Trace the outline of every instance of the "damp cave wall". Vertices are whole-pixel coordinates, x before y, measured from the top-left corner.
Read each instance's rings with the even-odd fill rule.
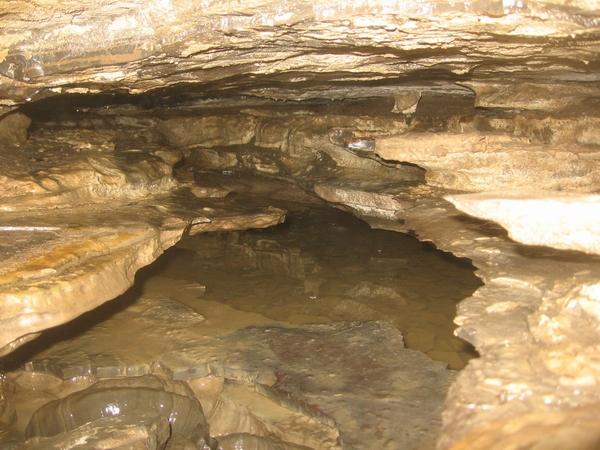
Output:
[[[147,199],[175,188],[171,170],[185,182],[193,182],[189,167],[225,171],[243,170],[296,183],[325,200],[343,206],[375,226],[415,234],[456,255],[472,259],[486,285],[458,307],[458,335],[472,343],[481,354],[460,376],[447,398],[440,448],[445,448],[471,431],[470,439],[494,433],[512,419],[540,430],[557,421],[566,427],[577,417],[593,417],[597,405],[597,261],[596,213],[600,135],[598,100],[598,6],[593,2],[336,2],[251,2],[240,5],[218,2],[114,3],[87,2],[76,8],[56,2],[4,4],[0,90],[5,161],[2,186],[3,209],[18,217],[50,207],[118,199],[122,193]],[[132,267],[147,264],[176,240],[191,218],[184,216],[146,232],[150,245]],[[63,154],[40,156],[31,139],[55,128],[72,132]],[[84,166],[79,158],[67,163],[67,158],[98,149],[106,153],[134,149],[141,158]],[[8,352],[40,331],[17,314],[4,324],[17,330],[3,341]],[[130,284],[133,270],[119,269],[120,286],[90,300],[84,310],[112,298]],[[54,299],[60,323],[81,313]],[[56,273],[19,265],[20,271],[42,277]],[[508,238],[485,221],[496,221],[510,231]],[[66,274],[53,299],[72,283]],[[105,188],[87,190],[90,178]],[[15,301],[12,284],[3,301]],[[34,119],[27,140],[28,116]]]

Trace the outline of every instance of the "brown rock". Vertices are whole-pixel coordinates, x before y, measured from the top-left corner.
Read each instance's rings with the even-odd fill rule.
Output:
[[[21,113],[14,113],[0,117],[0,140],[5,143],[17,146],[19,146],[27,141],[27,129],[31,123],[31,119]]]
[[[561,411],[533,413],[520,415],[491,423],[473,430],[466,435],[451,447],[450,450],[501,450],[509,448],[533,448],[575,450],[592,450],[600,447],[600,422],[598,418],[598,405],[591,405],[578,408],[566,409]]]
[[[239,115],[241,116],[218,116],[194,118],[189,118],[173,119],[162,121],[157,124],[157,130],[165,136],[170,144],[177,147],[198,146],[202,147],[223,146],[246,144],[254,137],[255,131],[255,119],[250,116]]]
[[[125,416],[107,417],[84,424],[68,433],[63,433],[50,437],[37,437],[28,440],[21,448],[29,450],[59,449],[95,450],[99,448],[116,450],[120,449],[159,450],[164,449],[171,435],[168,419],[160,415],[149,416],[142,414],[132,416]]]

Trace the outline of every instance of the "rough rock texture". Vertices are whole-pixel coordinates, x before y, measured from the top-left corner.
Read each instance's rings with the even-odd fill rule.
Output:
[[[243,209],[238,205],[216,200],[202,200],[173,192],[178,183],[171,176],[172,168],[161,158],[129,149],[114,152],[114,143],[91,132],[38,137],[20,147],[6,147],[2,153],[13,158],[3,159],[1,169],[5,175],[0,186],[2,217],[0,221],[0,230],[5,238],[0,246],[2,255],[0,283],[0,302],[2,309],[0,340],[0,354],[5,354],[34,337],[42,330],[61,324],[121,294],[132,284],[137,270],[153,261],[166,249],[179,240],[183,233],[267,226],[281,222],[285,211],[274,209]],[[105,145],[98,149],[99,138]],[[164,152],[165,158],[174,152]]]
[[[215,88],[242,88],[248,93],[279,98],[298,98],[297,90],[305,85],[312,86],[312,96],[329,99],[348,95],[335,90],[338,82],[375,80],[413,75],[415,81],[424,72],[438,73],[440,81],[481,79],[472,86],[482,107],[512,106],[516,96],[519,108],[556,109],[569,102],[594,97],[596,28],[599,22],[594,1],[563,2],[539,1],[525,4],[511,1],[469,2],[444,1],[342,2],[332,5],[326,1],[292,2],[261,0],[241,3],[210,1],[199,4],[194,1],[180,0],[174,2],[84,3],[75,9],[61,2],[49,1],[33,4],[23,1],[3,4],[3,60],[1,66],[3,103],[7,105],[62,92],[97,92],[107,88],[121,87],[135,93],[177,84],[203,83]],[[544,67],[546,77],[542,80],[530,81],[531,67]],[[506,83],[506,74],[528,83]],[[587,89],[572,89],[574,82],[581,82]],[[271,85],[264,86],[263,81],[271,79]],[[397,109],[410,109],[402,103]]]
[[[402,336],[394,326],[378,322],[340,323],[286,327],[257,315],[237,312],[226,306],[196,299],[193,307],[203,315],[166,297],[137,299],[130,307],[110,316],[73,340],[59,341],[35,356],[26,366],[26,370],[39,374],[47,374],[68,380],[90,375],[99,377],[134,376],[155,373],[164,374],[175,380],[187,380],[194,389],[211,393],[199,395],[213,436],[240,432],[276,436],[282,440],[317,449],[338,448],[337,438],[350,448],[433,448],[439,427],[443,394],[455,378],[455,373],[445,369],[445,364],[432,361],[423,353],[403,348]],[[209,377],[225,377],[225,384],[204,389],[199,383]],[[60,334],[69,334],[67,325]],[[111,344],[119,341],[119,348]]]
[[[440,448],[448,447],[468,433],[484,447],[486,431],[525,441],[538,422],[565,424],[557,442],[570,441],[573,421],[580,417],[586,428],[570,442],[596,443],[587,418],[598,398],[598,257],[516,243],[495,225],[459,214],[442,196],[449,195],[461,209],[506,225],[513,237],[524,242],[596,253],[596,225],[590,212],[599,190],[600,131],[599,90],[600,5],[597,0],[365,1],[269,1],[121,0],[69,2],[17,0],[0,3],[0,196],[2,244],[2,352],[7,353],[44,328],[68,320],[125,290],[139,266],[149,263],[184,232],[243,226],[221,205],[173,198],[172,167],[179,161],[179,177],[189,182],[211,168],[232,175],[244,170],[294,182],[380,226],[419,235],[447,251],[473,259],[486,285],[459,306],[459,335],[474,344],[483,356],[462,372],[447,398]],[[47,127],[63,128],[62,143],[48,144],[52,131],[27,132],[28,114]],[[563,215],[559,224],[546,211],[549,204],[580,214],[575,233]],[[281,211],[252,212],[251,226],[280,222]],[[456,191],[497,191],[514,191],[508,195],[460,199]],[[64,98],[74,106],[70,118],[54,117]],[[541,198],[524,198],[523,188],[552,190]],[[556,191],[572,191],[590,196],[557,195]],[[90,101],[78,96],[99,93]],[[407,187],[424,180],[429,186]],[[235,218],[244,214],[233,204]]]
[[[407,133],[399,136],[385,137],[376,140],[375,153],[384,159],[414,163],[428,170],[426,176],[428,184],[442,188],[470,191],[482,191],[504,189],[522,190],[533,186],[543,189],[568,190],[588,192],[597,191],[600,187],[599,166],[597,149],[571,143],[556,145],[530,143],[530,139],[523,137],[516,138],[505,134],[495,134],[476,132],[460,133]]]
[[[459,304],[456,334],[474,345],[482,357],[470,361],[450,390],[445,404],[443,430],[437,447],[446,448],[461,437],[466,436],[459,446],[488,433],[496,433],[504,448],[524,439],[535,439],[519,434],[517,426],[528,427],[545,419],[562,427],[574,442],[595,442],[595,436],[585,431],[590,427],[598,427],[598,420],[592,415],[585,416],[595,424],[585,425],[577,434],[570,425],[580,413],[579,407],[594,408],[598,398],[597,350],[598,345],[597,276],[600,265],[598,257],[575,252],[523,245],[510,240],[503,229],[492,223],[461,215],[441,197],[449,193],[422,187],[398,195],[398,201],[411,201],[413,206],[401,214],[402,222],[391,222],[375,218],[367,219],[374,227],[410,231],[457,255],[469,256],[479,268],[478,274],[486,284]],[[469,205],[469,199],[490,199],[490,193],[472,196],[450,195],[458,205]]]
[[[563,411],[556,411],[540,412],[520,415],[513,418],[497,421],[469,433],[452,446],[452,450],[481,450],[485,449],[498,450],[509,448],[513,448],[517,445],[523,448],[531,447],[540,448],[558,448],[568,450],[590,450],[598,448],[600,444],[600,434],[598,430],[598,405],[591,405]]]

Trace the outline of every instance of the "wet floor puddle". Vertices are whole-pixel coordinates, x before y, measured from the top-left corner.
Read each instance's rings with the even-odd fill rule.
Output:
[[[468,261],[455,258],[409,236],[389,231],[372,229],[366,224],[348,213],[326,206],[280,205],[289,210],[285,224],[266,229],[202,234],[186,237],[151,266],[142,270],[140,277],[145,292],[166,288],[170,280],[204,286],[204,292],[197,295],[204,301],[218,302],[240,311],[259,314],[275,321],[293,324],[323,323],[340,321],[381,320],[391,323],[401,330],[407,347],[424,352],[434,360],[446,362],[451,369],[460,369],[477,354],[471,346],[453,335],[456,304],[473,293],[482,283],[474,274],[474,268]],[[182,302],[202,313],[192,295]]]

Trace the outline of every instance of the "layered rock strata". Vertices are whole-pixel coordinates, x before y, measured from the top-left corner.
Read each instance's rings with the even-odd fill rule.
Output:
[[[55,0],[40,3],[12,2],[3,6],[2,61],[1,67],[3,104],[8,106],[60,93],[91,93],[120,88],[136,93],[183,84],[203,84],[212,90],[237,89],[247,94],[282,99],[347,98],[346,84],[391,79],[415,82],[398,90],[398,112],[410,112],[422,89],[448,86],[448,81],[463,81],[463,85],[450,88],[459,91],[468,88],[476,93],[478,106],[555,111],[574,101],[581,101],[598,95],[595,84],[597,31],[599,20],[594,1],[562,2],[536,1],[527,3],[510,1],[470,2],[440,0],[379,2],[340,2],[333,5],[322,0],[301,3],[264,0],[241,3],[209,1],[203,3],[183,0],[171,2],[85,3],[75,10]],[[531,70],[544,70],[544,79],[531,79]]]
[[[577,420],[586,425],[574,445],[593,445],[597,373],[597,257],[563,250],[568,248],[597,254],[595,218],[587,219],[597,199],[556,195],[558,189],[589,195],[598,191],[598,49],[600,20],[597,1],[498,1],[286,2],[259,0],[246,2],[194,1],[118,1],[69,3],[47,0],[3,2],[0,6],[0,107],[3,162],[0,169],[3,245],[3,353],[9,352],[45,328],[69,319],[124,291],[138,267],[151,261],[193,224],[206,230],[220,228],[213,213],[228,217],[218,205],[174,198],[171,168],[183,154],[188,165],[234,173],[243,169],[296,182],[379,226],[411,233],[475,262],[486,285],[459,307],[459,335],[473,343],[483,356],[461,373],[447,400],[440,448],[472,441],[487,446],[486,432],[509,436],[519,420],[524,440],[549,423],[561,425],[569,437]],[[59,143],[26,138],[29,120],[23,111],[36,111],[48,121],[63,94],[103,94],[78,111],[94,113],[59,125],[81,128]],[[145,145],[118,147],[106,134],[108,124]],[[517,244],[491,223],[459,214],[443,197],[449,195],[462,210],[506,225]],[[557,221],[547,205],[585,212],[574,234],[571,211]],[[494,191],[498,189],[514,192],[473,198],[454,196],[461,191]],[[254,218],[263,224],[279,222],[282,212],[264,211]],[[526,187],[552,191],[528,197],[519,192]],[[428,187],[408,190],[407,184],[426,180]],[[302,101],[311,101],[311,107],[287,108]],[[562,250],[535,247],[528,244],[545,244]],[[206,197],[209,191],[195,190],[195,196]],[[145,429],[161,427],[152,421]],[[126,92],[140,97],[117,96]]]
[[[61,324],[119,295],[132,285],[137,270],[155,260],[162,252],[180,239],[183,233],[267,226],[278,223],[284,218],[284,211],[275,209],[246,209],[219,199],[202,199],[176,191],[179,185],[172,176],[172,165],[180,159],[177,152],[155,149],[156,156],[131,148],[115,150],[115,145],[109,137],[85,130],[78,132],[38,136],[19,146],[8,146],[3,149],[3,174],[0,231],[4,237],[1,247],[3,256],[0,283],[0,302],[2,306],[0,353],[5,354],[38,335],[40,331]]]
[[[474,345],[481,357],[471,361],[461,373],[446,398],[443,428],[437,448],[484,448],[492,442],[483,436],[489,434],[496,437],[492,448],[503,448],[525,441],[540,443],[539,430],[552,425],[557,438],[568,448],[593,448],[598,442],[596,410],[598,406],[596,363],[598,340],[597,294],[596,289],[600,261],[596,256],[545,247],[523,245],[510,240],[504,230],[493,223],[462,215],[441,197],[447,192],[416,187],[412,192],[397,193],[397,200],[412,203],[401,216],[402,222],[393,223],[376,218],[367,219],[373,226],[411,232],[456,255],[469,257],[479,269],[478,274],[485,283],[473,296],[459,303],[456,334]],[[550,222],[556,217],[545,244],[560,248],[573,247],[571,229],[579,226],[579,216],[568,214],[570,208],[589,208],[589,198],[580,195],[558,196],[550,194],[518,197],[513,194],[486,194],[475,195],[451,195],[447,197],[461,209],[486,217],[497,218],[511,230],[511,220],[504,222],[501,218],[510,210],[516,226],[522,231],[526,222],[531,240],[521,234],[518,239],[539,244],[542,231],[537,225],[540,207]],[[595,230],[583,230],[575,234],[576,240],[595,239]],[[562,241],[557,240],[558,233],[551,232],[562,225]],[[582,428],[573,429],[573,422],[582,423]],[[591,244],[586,252],[595,253]]]

